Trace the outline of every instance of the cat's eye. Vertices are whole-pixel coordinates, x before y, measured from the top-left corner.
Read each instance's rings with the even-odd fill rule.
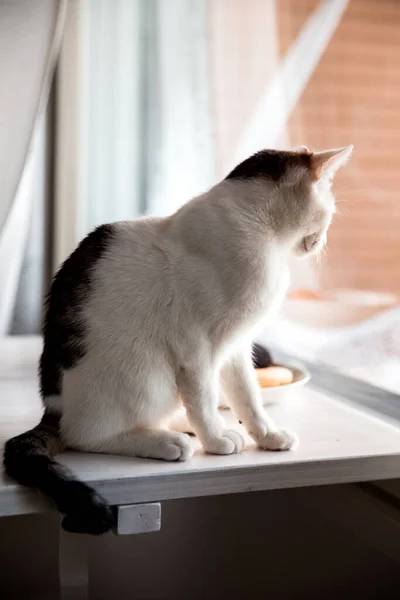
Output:
[[[310,252],[314,250],[320,244],[322,240],[321,235],[317,234],[312,234],[314,235],[310,235],[303,238],[303,247],[306,252]]]

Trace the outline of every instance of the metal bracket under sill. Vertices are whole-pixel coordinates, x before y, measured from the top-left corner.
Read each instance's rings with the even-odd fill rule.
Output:
[[[125,505],[120,505],[115,507],[115,523],[112,531],[119,536],[146,533],[158,531],[161,529],[161,503],[157,502],[155,503],[148,503]]]

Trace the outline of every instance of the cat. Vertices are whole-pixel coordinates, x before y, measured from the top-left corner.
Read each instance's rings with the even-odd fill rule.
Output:
[[[296,434],[276,427],[264,410],[254,372],[251,355],[252,340],[264,319],[271,316],[283,299],[289,283],[288,260],[293,254],[302,257],[321,251],[335,208],[330,182],[336,170],[346,162],[352,151],[352,146],[313,154],[305,147],[291,151],[263,150],[243,161],[226,178],[167,218],[143,217],[130,222],[120,222],[99,226],[81,242],[55,275],[48,298],[44,328],[44,343],[39,368],[44,413],[39,426],[6,442],[4,460],[6,473],[20,483],[37,489],[53,500],[63,517],[62,525],[67,531],[100,534],[112,527],[112,510],[103,498],[53,459],[54,455],[67,447],[83,451],[181,461],[191,458],[193,451],[190,437],[167,427],[180,405],[185,407],[188,419],[205,452],[224,455],[242,451],[244,440],[237,431],[226,429],[218,411],[220,388],[236,416],[262,450],[288,450],[297,446]]]

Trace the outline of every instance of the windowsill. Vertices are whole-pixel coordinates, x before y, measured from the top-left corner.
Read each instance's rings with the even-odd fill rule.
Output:
[[[362,410],[346,405],[324,392],[308,386],[281,403],[267,409],[278,425],[290,427],[298,433],[301,443],[295,452],[276,453],[257,450],[249,438],[246,448],[240,455],[222,456],[205,455],[198,445],[194,457],[186,463],[175,463],[101,455],[76,453],[65,453],[59,458],[82,479],[94,485],[113,505],[240,492],[400,478],[400,427]],[[41,407],[37,393],[36,360],[40,350],[40,339],[7,338],[0,341],[0,437],[1,441],[34,425],[40,419]],[[0,516],[47,510],[47,505],[38,495],[17,485],[0,474]],[[233,420],[228,411],[223,411],[227,421]]]

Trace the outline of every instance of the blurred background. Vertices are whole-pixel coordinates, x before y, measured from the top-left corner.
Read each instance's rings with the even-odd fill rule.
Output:
[[[400,55],[400,1],[387,0],[72,0],[67,3],[55,0],[1,0],[3,14],[12,19],[12,6],[24,4],[26,29],[1,38],[1,73],[12,71],[13,87],[2,77],[0,103],[8,100],[11,117],[0,109],[0,182],[3,193],[0,202],[0,333],[21,334],[40,332],[43,298],[54,270],[88,231],[102,222],[132,218],[145,213],[166,215],[225,175],[235,164],[260,148],[288,148],[304,144],[313,150],[354,144],[355,150],[349,165],[338,174],[335,186],[339,212],[331,229],[327,251],[319,263],[299,262],[293,270],[292,291],[282,313],[297,324],[333,329],[352,326],[388,311],[396,313],[400,281],[397,276],[400,251],[399,155]],[[49,79],[48,100],[35,115],[31,148],[20,170],[13,164],[14,140],[26,113],[23,103],[31,98],[33,63],[37,51],[48,52],[58,23],[65,25],[54,77]],[[16,70],[5,46],[7,42],[21,56]],[[399,356],[400,340],[383,342]]]

